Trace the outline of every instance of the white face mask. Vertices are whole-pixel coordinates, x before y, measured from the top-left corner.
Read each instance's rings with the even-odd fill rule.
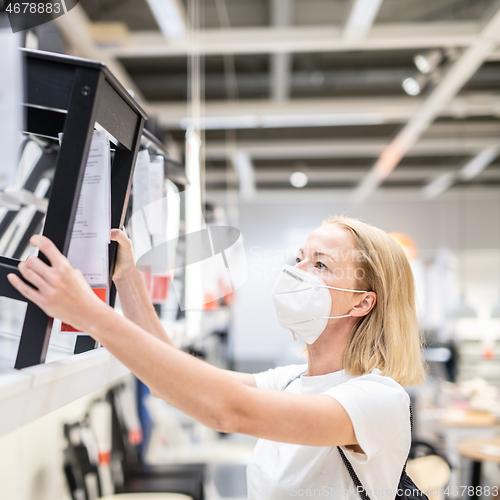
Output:
[[[341,291],[363,293],[367,291],[353,290],[327,286],[323,280],[318,276],[291,266],[285,265],[271,293],[273,304],[278,322],[282,328],[290,329],[296,341],[296,334],[308,344],[313,344],[325,329],[330,318],[340,318],[349,317],[350,314],[339,316],[329,317],[332,304],[329,288]]]

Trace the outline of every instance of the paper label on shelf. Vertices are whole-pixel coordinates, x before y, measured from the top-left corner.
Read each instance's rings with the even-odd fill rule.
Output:
[[[110,145],[108,140],[102,132],[95,131],[90,148],[71,239],[68,254],[68,260],[73,267],[80,269],[90,286],[107,285],[109,280],[108,251],[108,245],[110,240],[111,220],[111,208],[110,204],[111,196]]]
[[[178,189],[168,178],[166,182],[167,218],[166,223],[166,239],[169,243],[168,248],[168,269],[175,269],[176,255],[179,235],[180,227],[180,197]]]
[[[152,159],[147,150],[139,152],[133,178],[132,200],[133,214],[130,220],[132,231],[131,237],[135,255],[137,259],[153,248],[158,250],[139,266],[142,273],[149,293],[153,303],[161,303],[166,301],[168,297],[169,281],[169,276],[166,272],[167,259],[166,248],[161,247],[161,243],[165,243],[167,234],[166,222],[167,218],[167,200],[164,196],[165,179],[164,174],[164,159],[161,155]]]
[[[149,229],[152,235],[161,237],[166,233],[164,213],[165,211],[162,201],[164,188],[164,160],[162,156],[158,156],[150,162],[149,169],[149,205],[157,202],[161,205],[153,214],[149,214],[147,219],[148,221]]]
[[[19,49],[21,45],[21,34],[15,34],[9,29],[0,27],[0,66],[2,70],[2,77],[0,81],[0,149],[2,156],[0,164],[0,190],[15,184],[18,160],[18,148],[20,136],[19,132],[22,128],[22,91],[23,87],[22,80],[22,68],[21,55]]]
[[[133,176],[132,193],[132,212],[135,214],[149,204],[149,174],[150,156],[148,150],[143,150],[138,153]]]
[[[148,150],[139,152],[134,172],[132,194],[132,211],[135,216],[140,210],[148,211],[147,220],[147,228],[151,237],[155,236],[162,236],[165,232],[165,217],[162,202],[164,191],[164,157],[158,156],[151,160]],[[151,205],[157,203],[161,205],[160,209],[156,208],[152,214],[150,209]]]

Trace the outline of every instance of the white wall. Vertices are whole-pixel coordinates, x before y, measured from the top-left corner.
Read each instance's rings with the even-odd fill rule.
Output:
[[[249,279],[238,291],[236,303],[233,336],[234,353],[237,361],[264,361],[270,364],[280,364],[299,360],[294,353],[299,350],[301,342],[293,342],[290,333],[279,328],[276,322],[270,299],[270,294],[282,265],[293,262],[297,251],[309,232],[315,228],[329,215],[342,214],[359,218],[388,232],[396,231],[407,233],[415,239],[423,259],[433,258],[436,250],[442,247],[462,249],[500,248],[500,189],[486,189],[452,190],[433,200],[423,200],[419,192],[388,191],[376,193],[368,202],[353,206],[345,192],[329,192],[309,193],[298,190],[292,193],[260,192],[254,201],[239,204],[239,221],[233,222],[242,232],[249,268]],[[218,193],[209,193],[207,199],[226,206],[225,195]]]

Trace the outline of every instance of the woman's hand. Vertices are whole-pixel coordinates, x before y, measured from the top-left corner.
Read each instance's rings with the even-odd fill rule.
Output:
[[[28,285],[15,274],[9,274],[7,277],[9,281],[20,293],[40,307],[48,316],[60,319],[64,322],[82,331],[89,331],[95,313],[98,308],[107,307],[94,293],[79,270],[73,269],[65,256],[61,254],[53,242],[45,236],[35,235],[30,239],[31,246],[38,247],[51,263],[51,267],[36,256],[30,256],[26,261],[19,263],[18,268],[23,277],[37,288],[36,289]]]
[[[132,271],[136,269],[135,260],[131,241],[128,237],[124,229],[112,229],[110,238],[118,243],[118,248],[113,280],[116,281],[126,276]]]

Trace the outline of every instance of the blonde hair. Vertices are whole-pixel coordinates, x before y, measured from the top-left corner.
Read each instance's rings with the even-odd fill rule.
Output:
[[[360,375],[371,372],[375,368],[404,386],[417,385],[425,380],[426,370],[421,351],[423,340],[417,321],[413,274],[408,260],[401,246],[383,231],[358,220],[342,216],[333,216],[324,220],[322,224],[337,224],[352,235],[355,247],[359,253],[357,259],[362,270],[362,277],[358,279],[359,289],[373,291],[377,296],[376,304],[369,313],[361,318],[354,328],[344,353],[343,368],[352,375]]]

